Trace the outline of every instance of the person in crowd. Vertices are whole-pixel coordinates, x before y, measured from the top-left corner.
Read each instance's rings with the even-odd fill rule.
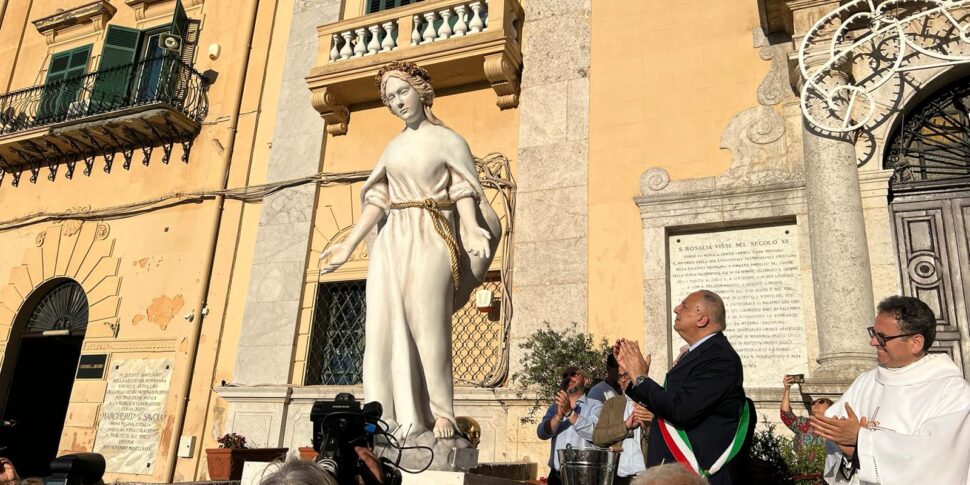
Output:
[[[18,485],[21,480],[11,460],[5,457],[0,457],[0,485]]]
[[[689,471],[682,466],[674,463],[656,466],[650,468],[631,482],[631,485],[707,485],[711,482],[696,474]]]
[[[606,364],[607,374],[605,379],[593,385],[588,394],[588,398],[594,400],[604,403],[611,398],[622,393],[619,383],[619,365],[612,353],[608,353],[606,357]]]
[[[593,444],[605,448],[620,449],[621,453],[618,461],[614,485],[628,485],[634,476],[644,471],[646,467],[647,432],[654,416],[642,405],[634,402],[628,395],[620,394],[605,401],[593,434]],[[629,377],[625,372],[618,375],[618,384],[624,389],[629,383]]]
[[[560,476],[561,465],[557,450],[565,449],[569,444],[573,448],[583,449],[592,447],[593,433],[601,404],[597,401],[588,399],[586,392],[587,377],[583,370],[572,365],[563,370],[560,388],[542,420],[538,423],[537,436],[542,440],[551,440],[550,448],[548,485],[558,485],[562,484]]]
[[[747,451],[756,421],[753,405],[744,393],[741,360],[723,333],[726,327],[726,313],[723,301],[715,292],[700,290],[690,294],[674,309],[675,317],[674,329],[688,345],[688,350],[669,371],[663,384],[648,377],[650,358],[642,356],[637,341],[619,340],[613,348],[622,371],[627,372],[633,382],[625,391],[634,401],[642,404],[656,416],[649,432],[647,466],[676,462],[702,476],[709,477],[710,483],[720,485],[747,483],[748,466]]]
[[[795,452],[801,454],[808,448],[809,461],[814,459],[813,447],[825,443],[823,439],[809,432],[809,418],[795,415],[792,410],[790,402],[790,389],[796,378],[792,375],[786,375],[783,379],[784,388],[781,399],[780,410],[780,417],[783,423],[794,433],[793,444]],[[827,398],[819,398],[812,401],[811,406],[811,415],[820,416],[833,404],[832,400]]]
[[[970,483],[970,385],[947,354],[930,354],[926,352],[935,340],[937,319],[930,307],[916,298],[892,295],[879,303],[873,326],[867,328],[878,363],[877,367],[860,375],[841,398],[826,411],[824,416],[812,416],[810,420],[812,432],[827,440],[824,479],[831,484],[939,484],[958,485]]]
[[[266,471],[270,473],[264,475],[259,485],[338,485],[334,475],[314,461],[305,461],[297,459],[291,459],[268,467]]]

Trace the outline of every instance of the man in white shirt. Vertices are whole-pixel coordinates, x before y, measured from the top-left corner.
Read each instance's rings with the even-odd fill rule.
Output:
[[[555,402],[551,404],[537,428],[537,436],[542,440],[551,440],[549,464],[550,468],[548,479],[548,485],[558,485],[562,483],[560,477],[561,465],[558,454],[558,450],[567,448],[567,445],[577,449],[592,448],[592,436],[602,404],[598,401],[588,399],[586,395],[587,376],[580,368],[572,366],[566,368],[563,373],[562,388],[556,395]]]
[[[936,336],[936,316],[927,305],[913,297],[892,296],[879,303],[874,325],[868,328],[871,346],[875,348],[879,366],[858,377],[845,394],[821,416],[810,418],[813,432],[826,439],[827,454],[824,477],[829,484],[892,485],[929,484],[966,485],[970,480],[970,387],[959,369],[947,355],[926,353]]]
[[[593,434],[593,443],[601,447],[621,450],[613,485],[629,485],[632,478],[646,469],[647,431],[654,417],[647,409],[624,394],[620,394],[607,400],[602,409]],[[618,376],[618,384],[624,389],[629,383],[628,374],[623,373]]]

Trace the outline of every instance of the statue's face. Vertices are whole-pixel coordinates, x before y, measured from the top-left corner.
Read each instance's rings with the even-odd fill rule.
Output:
[[[409,83],[401,79],[394,77],[390,77],[387,81],[385,87],[385,95],[388,105],[393,113],[407,123],[419,121],[424,118],[423,103],[421,97]]]

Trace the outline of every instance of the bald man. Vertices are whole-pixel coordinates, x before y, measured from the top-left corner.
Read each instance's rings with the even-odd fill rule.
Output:
[[[699,290],[687,296],[673,311],[676,315],[674,329],[687,344],[687,349],[678,359],[667,375],[664,383],[658,383],[648,377],[650,358],[642,356],[637,342],[622,340],[615,345],[614,352],[622,369],[629,374],[633,383],[625,391],[628,396],[647,407],[656,417],[650,431],[647,462],[648,467],[664,463],[677,462],[715,485],[747,483],[747,449],[756,420],[752,405],[744,393],[741,359],[722,332],[726,327],[725,306],[717,294],[707,290]]]

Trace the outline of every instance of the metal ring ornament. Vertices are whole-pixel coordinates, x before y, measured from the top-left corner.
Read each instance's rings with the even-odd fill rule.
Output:
[[[970,24],[963,26],[951,12],[970,5],[970,0],[888,0],[877,5],[875,0],[852,0],[820,18],[802,39],[798,54],[799,67],[804,83],[800,95],[800,107],[807,122],[820,129],[838,133],[852,132],[870,123],[877,110],[873,93],[899,73],[910,70],[942,67],[970,62],[970,54],[960,55],[931,51],[906,36],[906,27],[916,21],[938,14],[951,29],[957,32],[960,41],[970,44]],[[894,38],[899,47],[888,67],[873,72],[874,77],[859,84],[845,84],[829,87],[824,86],[824,79],[842,64],[850,61],[862,47],[883,37]],[[943,62],[931,64],[903,66],[907,53],[907,45],[911,51]],[[813,99],[821,100],[826,109],[842,114],[842,118],[828,116],[822,119],[810,109]],[[808,61],[809,54],[818,55],[819,51],[827,52],[827,61],[812,69]],[[864,24],[866,33],[857,37],[847,46],[842,43],[860,23]],[[915,12],[903,17],[896,17],[894,10],[912,8]],[[819,45],[830,31],[832,35],[825,46]],[[838,27],[830,26],[839,21]],[[918,8],[928,5],[932,8]]]

